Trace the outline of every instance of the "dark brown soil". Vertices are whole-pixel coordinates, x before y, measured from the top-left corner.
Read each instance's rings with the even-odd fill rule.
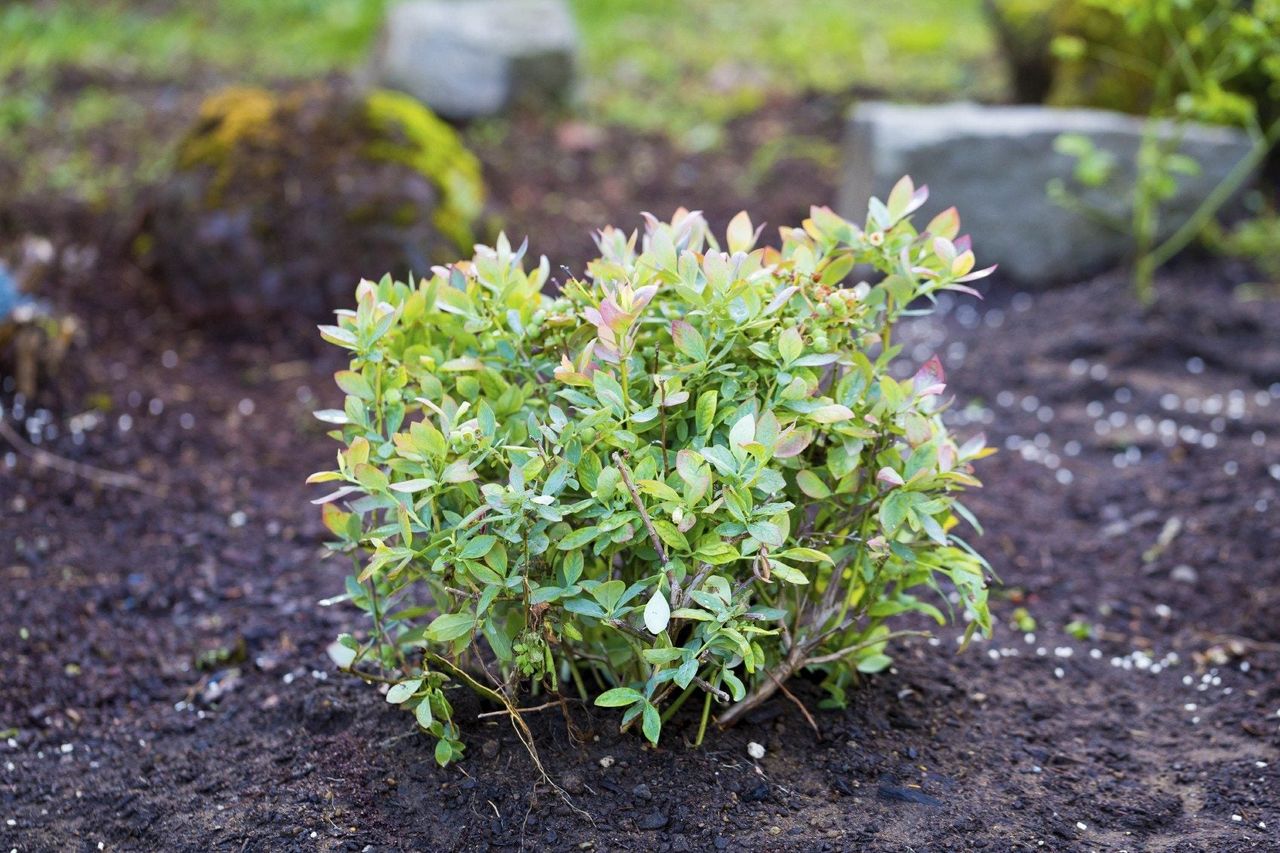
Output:
[[[614,730],[614,714],[573,706],[574,738],[557,710],[530,715],[545,766],[591,819],[580,817],[543,785],[509,725],[457,693],[470,747],[460,766],[439,770],[426,740],[372,689],[334,675],[323,649],[355,616],[316,602],[338,592],[346,566],[322,559],[323,531],[303,479],[334,452],[308,412],[333,402],[331,355],[314,356],[283,334],[232,344],[173,321],[142,277],[104,245],[96,263],[57,270],[48,287],[88,321],[91,349],[47,416],[3,396],[5,418],[65,457],[141,476],[164,496],[113,490],[44,469],[0,445],[0,732],[0,849],[310,850],[315,849],[1195,850],[1280,850],[1280,381],[1280,302],[1236,303],[1221,269],[1184,266],[1161,282],[1161,303],[1144,315],[1118,276],[1034,297],[998,292],[911,327],[906,353],[918,360],[938,349],[947,364],[959,431],[984,428],[1003,451],[981,466],[987,487],[969,502],[988,528],[980,544],[1002,579],[995,638],[956,656],[953,631],[898,647],[896,668],[866,681],[845,711],[817,711],[818,691],[801,680],[794,691],[815,712],[819,734],[783,699],[695,751],[680,743],[692,728],[678,717],[658,751]],[[728,152],[684,157],[660,142],[570,125],[514,124],[503,141],[478,139],[505,220],[528,227],[534,250],[576,266],[590,249],[588,228],[683,204],[704,207],[720,225],[748,198],[755,218],[781,225],[833,195],[829,165],[786,158],[751,182],[741,177],[752,150],[787,133],[833,142],[839,120],[829,104],[779,105],[737,125]],[[107,412],[78,435],[70,418],[96,405]],[[1019,605],[1039,622],[1033,637],[1013,626]],[[747,757],[751,740],[768,750],[760,762]]]

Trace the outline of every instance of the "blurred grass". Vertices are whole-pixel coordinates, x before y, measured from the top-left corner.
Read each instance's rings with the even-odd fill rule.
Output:
[[[23,185],[46,186],[93,200],[156,172],[160,149],[155,132],[157,105],[219,83],[304,78],[355,69],[368,53],[388,0],[12,0],[0,6],[0,155],[22,163]],[[668,134],[690,149],[714,146],[728,120],[761,104],[770,94],[815,91],[879,90],[901,98],[998,97],[1002,80],[979,0],[905,0],[877,3],[825,0],[572,0],[584,39],[584,112],[586,119]],[[112,148],[132,149],[134,166],[125,166]]]
[[[0,77],[17,70],[36,77],[67,66],[118,76],[171,77],[203,66],[258,77],[313,75],[351,66],[360,61],[381,19],[386,0],[120,0],[40,0],[36,2],[10,2],[0,9]]]
[[[980,0],[902,0],[876,3],[830,0],[575,0],[574,5],[585,43],[588,108],[602,120],[691,137],[687,141],[710,140],[727,119],[757,106],[775,92],[877,90],[899,98],[996,97],[1001,93],[1002,78]]]

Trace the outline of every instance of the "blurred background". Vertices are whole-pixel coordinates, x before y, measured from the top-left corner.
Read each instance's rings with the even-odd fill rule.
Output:
[[[1280,218],[1276,213],[1280,108],[1280,1],[1247,0],[0,0],[0,589],[0,736],[9,744],[0,800],[40,850],[110,841],[125,847],[172,848],[176,837],[235,849],[327,838],[391,848],[411,816],[420,838],[506,842],[534,807],[512,737],[479,753],[481,786],[471,791],[433,773],[419,742],[393,737],[382,698],[330,677],[324,649],[352,616],[315,603],[341,591],[347,567],[319,557],[327,534],[305,476],[331,464],[334,445],[313,412],[342,405],[332,374],[345,363],[314,329],[351,304],[358,279],[429,272],[505,232],[563,281],[593,255],[593,230],[700,208],[718,234],[739,209],[766,226],[766,243],[823,204],[858,222],[904,171],[933,191],[917,222],[955,203],[980,265],[1001,263],[978,299],[951,299],[895,336],[904,376],[936,352],[945,360],[957,431],[984,431],[1003,451],[983,466],[989,488],[973,498],[1003,587],[992,599],[1013,648],[1040,630],[1040,651],[904,659],[905,681],[884,681],[841,724],[854,743],[886,737],[884,749],[814,748],[803,720],[797,791],[823,791],[792,816],[800,849],[831,846],[820,820],[874,821],[888,828],[877,849],[984,842],[996,850],[1052,830],[1071,846],[1082,802],[1126,845],[1160,837],[1200,849],[1237,849],[1242,831],[1277,823],[1278,760],[1262,775],[1258,751],[1273,742],[1280,613],[1275,507],[1280,498]],[[759,784],[753,775],[730,793],[719,752],[653,754],[682,785],[695,785],[699,850]],[[952,812],[904,811],[901,799],[825,800],[881,777],[895,754],[905,783],[938,758]],[[1225,670],[1216,717],[1194,710],[1209,689],[1169,667],[1173,651]],[[583,827],[550,818],[543,847],[576,841]],[[768,845],[769,816],[729,836]],[[619,822],[608,846],[635,845],[634,823]],[[1219,813],[1213,834],[1192,835],[1202,808]]]
[[[1009,86],[979,0],[924,0],[895,4],[836,3],[814,0],[789,3],[656,0],[578,0],[568,4],[575,22],[577,76],[570,99],[530,111],[470,117],[463,132],[495,182],[491,199],[505,225],[536,234],[599,227],[619,208],[631,223],[639,207],[683,199],[703,206],[705,196],[751,195],[784,160],[821,173],[836,166],[831,128],[855,93],[929,100],[959,97],[1004,98]],[[304,81],[359,79],[374,57],[390,4],[387,0],[225,0],[218,2],[41,0],[5,3],[0,13],[0,220],[10,236],[24,224],[52,224],[71,207],[87,213],[132,210],[143,191],[165,181],[181,143],[208,96],[229,85],[256,85],[284,91]],[[731,150],[734,177],[705,175],[717,164],[690,165],[689,154]],[[741,127],[732,123],[773,104],[773,111]],[[539,251],[556,252],[560,246],[535,240]],[[810,186],[808,202],[830,201]]]

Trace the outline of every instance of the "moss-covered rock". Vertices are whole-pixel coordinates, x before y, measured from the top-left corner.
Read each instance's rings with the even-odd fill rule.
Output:
[[[402,274],[469,252],[484,196],[480,165],[452,129],[415,100],[393,92],[356,93],[327,83],[282,93],[244,86],[223,90],[204,101],[196,124],[179,145],[174,172],[158,193],[141,246],[151,258],[176,307],[187,316],[250,319],[286,314],[318,319],[347,302],[360,276],[384,271]]]

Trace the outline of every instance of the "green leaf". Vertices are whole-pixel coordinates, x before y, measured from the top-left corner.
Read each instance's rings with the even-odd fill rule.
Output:
[[[887,668],[892,664],[892,659],[886,655],[882,654],[874,654],[858,661],[856,667],[859,672],[870,674],[876,673],[882,671]]]
[[[642,721],[642,732],[652,745],[657,745],[661,730],[661,720],[660,715],[657,709],[653,704],[646,702],[644,707]]]
[[[691,619],[697,621],[710,621],[715,618],[712,614],[705,611],[689,608],[681,608],[673,612],[672,617],[679,619]]]
[[[913,499],[911,492],[896,490],[891,492],[881,505],[878,515],[881,525],[887,534],[893,534],[900,528],[906,517]]]
[[[677,320],[672,325],[672,335],[676,348],[683,354],[695,361],[706,361],[708,355],[706,345],[702,336],[694,327],[684,320]]]
[[[654,519],[653,525],[661,540],[669,547],[682,551],[686,551],[690,548],[687,539],[674,524],[664,519]]]
[[[824,499],[831,495],[830,489],[818,476],[813,470],[804,470],[797,473],[796,478],[797,485],[804,494],[815,499]]]
[[[494,535],[485,534],[474,538],[468,541],[464,547],[460,555],[460,559],[478,559],[484,557],[493,547],[497,541]]]
[[[604,707],[624,707],[644,700],[644,696],[633,688],[619,687],[608,690],[595,698],[594,705]]]
[[[392,685],[386,694],[385,698],[388,703],[398,705],[410,699],[419,689],[422,683],[422,679],[412,679]]]
[[[355,466],[354,473],[356,479],[363,487],[372,492],[385,490],[389,483],[387,475],[378,468],[368,463],[361,463]]]
[[[680,648],[649,648],[641,650],[641,656],[648,662],[652,664],[659,665],[673,662],[682,658],[685,654],[685,650]]]
[[[470,613],[453,613],[440,615],[428,626],[426,634],[427,639],[432,642],[448,642],[470,634],[475,625],[475,616]]]
[[[612,375],[602,370],[597,370],[592,377],[593,386],[598,400],[613,409],[620,418],[626,415],[621,386]]]
[[[358,339],[352,331],[337,326],[325,325],[321,325],[319,330],[323,339],[329,342],[345,348],[355,349],[358,343]]]
[[[753,521],[747,524],[748,533],[754,538],[764,544],[774,547],[780,547],[785,543],[782,529],[772,522],[764,521]]]
[[[673,680],[682,689],[687,688],[697,674],[699,666],[699,662],[696,656],[688,659],[679,667]]]
[[[698,398],[696,406],[696,429],[699,436],[708,436],[712,429],[717,409],[718,393],[714,390],[709,390],[701,393]]]
[[[641,492],[657,498],[663,501],[680,502],[680,494],[663,482],[651,479],[639,480],[636,484],[637,489]]]
[[[802,572],[795,568],[771,559],[770,564],[771,573],[775,576],[789,583],[799,585],[805,585],[809,584],[809,580]]]
[[[608,500],[616,491],[621,479],[620,472],[612,466],[608,466],[601,469],[596,481],[595,493],[601,500]]]
[[[598,527],[594,526],[588,526],[573,530],[562,539],[560,541],[556,547],[560,550],[572,550],[583,547],[595,539],[600,532]]]
[[[847,406],[836,404],[829,404],[821,407],[809,413],[809,417],[818,423],[827,424],[842,422],[853,418],[854,414]]]
[[[430,727],[434,721],[429,698],[424,698],[415,709],[415,716],[418,723],[422,728],[426,729]]]
[[[785,365],[791,364],[802,354],[804,346],[802,336],[796,328],[792,327],[784,330],[779,337],[778,346],[779,352]]]
[[[343,370],[334,375],[338,385],[345,393],[367,401],[372,401],[375,397],[374,390],[364,376],[351,370]]]
[[[565,601],[564,606],[565,610],[579,615],[597,618],[602,618],[606,616],[605,610],[597,603],[581,598],[575,598]]]
[[[626,585],[623,581],[615,579],[598,585],[591,590],[591,594],[607,612],[613,612],[626,589]]]
[[[834,565],[832,558],[826,554],[811,548],[803,547],[797,547],[778,552],[775,556],[782,558],[802,561],[803,562],[823,562]]]
[[[723,680],[730,688],[730,692],[732,697],[735,702],[740,701],[746,696],[746,688],[742,681],[729,669],[725,668],[721,673]]]
[[[694,558],[713,565],[719,565],[732,562],[740,558],[740,554],[734,547],[723,541],[718,541],[713,543],[700,546],[694,554]]]
[[[543,496],[551,496],[558,495],[563,488],[573,468],[568,462],[560,462],[553,470],[543,485],[542,492]]]

